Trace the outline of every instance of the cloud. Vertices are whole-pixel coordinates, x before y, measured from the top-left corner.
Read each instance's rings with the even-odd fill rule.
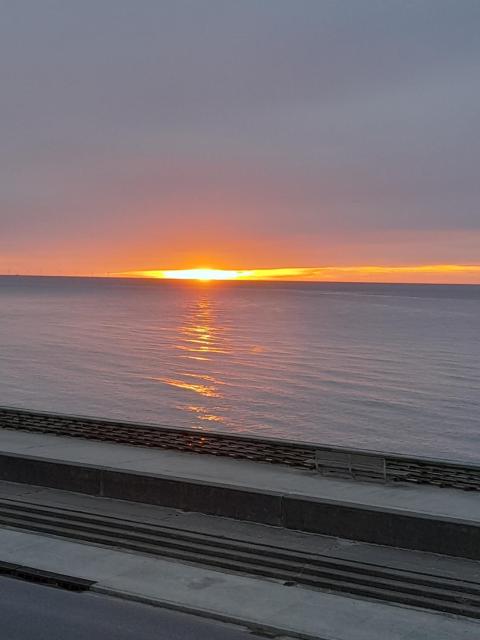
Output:
[[[480,4],[475,0],[429,0],[411,4],[402,0],[325,2],[314,0],[277,0],[273,3],[254,0],[139,0],[85,0],[81,2],[21,0],[4,5],[0,27],[0,73],[2,94],[0,166],[0,241],[7,270],[91,273],[178,262],[191,267],[191,254],[217,262],[235,261],[255,262],[253,253],[264,250],[260,264],[341,262],[386,263],[385,252],[402,253],[394,262],[470,263],[476,257],[463,241],[451,249],[440,235],[461,236],[480,233],[478,166],[480,162],[480,141],[476,133],[480,108]]]

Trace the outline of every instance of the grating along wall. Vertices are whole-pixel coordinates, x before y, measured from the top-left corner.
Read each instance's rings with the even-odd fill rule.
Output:
[[[273,464],[286,465],[293,468],[314,470],[323,475],[381,482],[402,482],[431,485],[470,491],[480,491],[480,465],[469,465],[439,460],[387,454],[267,438],[261,438],[213,432],[201,432],[185,429],[41,412],[5,407],[0,407],[0,428],[36,433],[49,434],[144,447],[213,455]]]

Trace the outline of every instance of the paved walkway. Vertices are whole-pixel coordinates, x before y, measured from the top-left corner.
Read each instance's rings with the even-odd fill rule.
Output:
[[[329,640],[470,640],[480,637],[480,622],[335,595],[327,593],[290,588],[273,582],[220,572],[154,558],[142,556],[10,530],[0,530],[0,560],[20,563],[40,569],[62,573],[97,581],[94,591],[186,612],[201,613],[206,617],[244,624],[285,635],[292,635]]]
[[[387,485],[347,480],[325,478],[312,471],[304,471],[262,463],[226,458],[169,451],[155,450],[137,447],[39,434],[0,430],[0,452],[19,454],[66,462],[99,465],[124,471],[156,474],[252,489],[259,489],[309,497],[389,509],[398,509],[433,516],[456,518],[474,523],[480,523],[480,493],[413,485]]]

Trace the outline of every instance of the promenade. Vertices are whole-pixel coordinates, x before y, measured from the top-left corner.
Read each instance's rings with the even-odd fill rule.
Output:
[[[91,590],[234,623],[279,636],[343,640],[435,638],[471,638],[480,635],[480,492],[428,484],[370,481],[324,475],[322,469],[231,458],[226,456],[129,445],[0,427],[0,561],[91,581]]]

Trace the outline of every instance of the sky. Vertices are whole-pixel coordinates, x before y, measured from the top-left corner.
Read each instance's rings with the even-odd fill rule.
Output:
[[[291,268],[311,279],[366,279],[480,283],[480,104],[480,1],[474,0],[39,0],[0,0],[0,273],[95,275],[204,267],[241,270]]]

